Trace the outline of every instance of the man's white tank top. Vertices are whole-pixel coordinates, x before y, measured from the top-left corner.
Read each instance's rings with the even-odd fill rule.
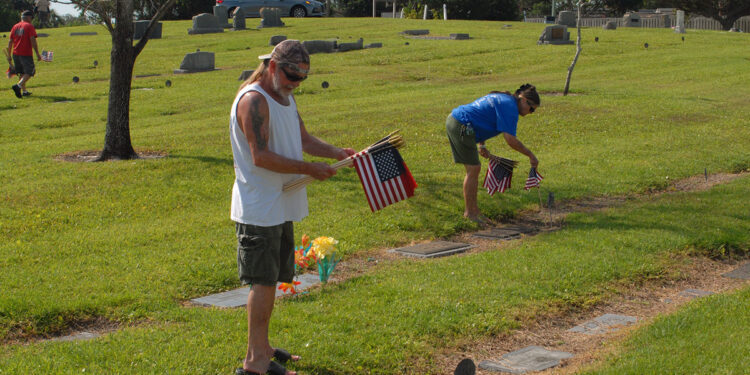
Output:
[[[279,103],[263,90],[257,82],[243,88],[236,97],[232,106],[230,117],[230,137],[234,160],[235,180],[232,192],[231,219],[236,222],[260,226],[273,226],[289,221],[299,221],[308,215],[308,205],[305,187],[291,192],[282,192],[283,185],[300,177],[302,175],[277,173],[254,165],[248,142],[237,120],[237,107],[240,99],[249,91],[256,91],[265,96],[269,109],[269,129],[268,150],[290,159],[302,160],[302,142],[297,107],[293,97],[289,96],[290,104],[285,106]]]

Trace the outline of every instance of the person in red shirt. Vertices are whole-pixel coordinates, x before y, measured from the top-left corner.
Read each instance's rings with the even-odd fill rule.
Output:
[[[12,53],[12,57],[16,72],[20,77],[19,82],[11,87],[18,98],[32,94],[26,90],[26,84],[30,78],[35,75],[35,66],[32,51],[36,54],[37,60],[41,60],[36,39],[37,35],[36,31],[31,22],[33,18],[33,11],[27,10],[21,14],[21,21],[13,26],[10,33],[10,39],[8,45],[8,51]]]

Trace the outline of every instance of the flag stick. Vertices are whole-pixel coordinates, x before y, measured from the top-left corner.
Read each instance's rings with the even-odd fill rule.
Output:
[[[537,188],[540,205],[540,213],[543,216],[542,210],[543,206],[543,204],[541,196],[541,190],[538,186]],[[550,226],[551,220],[551,213],[549,217],[550,221],[548,221],[548,226]],[[549,210],[548,208],[548,212],[549,214]]]

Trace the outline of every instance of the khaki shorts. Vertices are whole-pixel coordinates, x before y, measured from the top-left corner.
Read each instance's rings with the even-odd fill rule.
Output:
[[[461,123],[451,115],[448,115],[446,122],[446,128],[452,151],[454,162],[469,165],[480,165],[479,157],[474,133],[472,129]]]
[[[243,285],[250,284],[255,284],[267,286],[276,286],[277,282],[292,283],[294,275],[294,244],[293,223],[290,221],[276,226],[264,227],[240,223],[236,223],[236,233],[238,241],[237,256],[239,278]]]

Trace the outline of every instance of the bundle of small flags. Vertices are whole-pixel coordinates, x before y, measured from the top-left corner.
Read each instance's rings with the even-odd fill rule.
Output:
[[[10,79],[11,78],[15,75],[16,75],[16,72],[14,67],[13,62],[8,49],[3,49],[4,55],[5,55],[8,62],[9,66],[8,70],[6,70],[6,77]]]
[[[528,190],[534,187],[539,187],[539,182],[544,179],[543,178],[533,166],[530,170],[529,175],[526,181],[524,190]]]
[[[404,146],[404,142],[397,130],[363,150],[330,166],[336,170],[348,166],[354,166],[361,182],[368,202],[373,212],[392,204],[406,199],[414,195],[417,184],[397,149]],[[301,188],[314,179],[308,175],[283,185],[283,191],[290,191]]]
[[[53,59],[53,51],[43,51],[41,55],[42,59],[42,61],[49,62],[51,62]]]
[[[491,196],[498,192],[502,193],[511,186],[511,182],[513,170],[518,162],[513,160],[503,158],[491,155],[487,172],[483,185]]]

